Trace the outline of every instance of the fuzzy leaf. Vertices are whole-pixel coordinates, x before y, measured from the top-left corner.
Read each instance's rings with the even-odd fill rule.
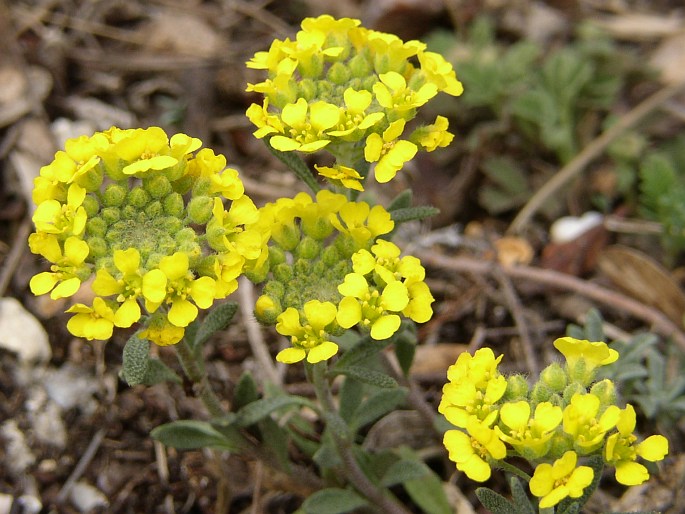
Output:
[[[390,203],[387,209],[390,212],[400,209],[411,207],[413,197],[413,193],[411,189],[405,189],[394,198]]]
[[[225,427],[221,432],[208,422],[193,420],[179,420],[159,426],[152,430],[151,435],[155,439],[170,447],[182,449],[212,448],[227,451],[239,451],[243,445],[242,437],[236,430]]]
[[[119,376],[131,386],[145,383],[145,379],[149,368],[149,363],[150,359],[149,355],[150,341],[139,337],[137,333],[129,338],[124,347],[122,358],[122,368]]]
[[[386,347],[393,342],[393,338],[380,341],[371,340],[370,336],[363,336],[356,345],[353,346],[338,359],[332,369],[345,368],[361,363],[365,363],[374,356],[376,355]]]
[[[380,418],[397,407],[405,400],[407,392],[405,389],[397,388],[392,389],[383,389],[376,392],[359,405],[355,412],[350,424],[353,429],[358,429]]]
[[[331,375],[337,375],[341,374],[355,379],[361,382],[381,388],[394,388],[398,385],[395,379],[385,374],[363,366],[351,366],[343,368],[336,368],[328,373]]]
[[[286,407],[300,405],[305,405],[314,408],[313,402],[301,397],[285,395],[261,399],[248,404],[238,411],[235,422],[238,427],[247,427],[263,419],[279,409]]]
[[[426,471],[426,475],[420,478],[408,479],[403,482],[403,486],[413,501],[427,514],[452,514],[452,510],[445,494],[442,481],[429,467],[422,463],[419,457],[414,451],[409,448],[404,447],[399,450],[400,455],[405,459],[412,460],[423,465]]]
[[[153,385],[158,383],[167,382],[182,383],[181,379],[177,373],[160,360],[155,358],[148,359],[148,368],[143,379],[142,383],[146,385]]]
[[[516,510],[517,514],[537,514],[537,512],[527,495],[525,490],[520,481],[516,476],[512,476],[510,480],[510,488],[512,493],[512,497]]]
[[[490,489],[483,487],[476,488],[476,495],[484,507],[494,514],[511,514],[516,512],[514,505],[508,500],[501,495]]]
[[[411,480],[421,479],[430,473],[430,470],[423,462],[411,459],[401,459],[393,463],[386,471],[381,480],[381,486],[390,487]]]
[[[367,501],[355,492],[351,490],[338,488],[326,488],[318,491],[311,495],[303,502],[302,508],[306,514],[344,514],[369,505]]]
[[[286,152],[280,151],[272,147],[266,138],[265,141],[266,145],[270,152],[288,167],[301,180],[315,193],[321,189],[307,165],[296,152]]]
[[[202,345],[215,333],[226,328],[230,324],[237,311],[239,305],[235,302],[225,302],[217,305],[210,310],[206,317],[202,321],[192,342],[192,347],[197,348]]]
[[[439,214],[440,210],[432,206],[418,206],[416,207],[399,208],[390,212],[392,220],[397,223],[402,223],[415,220],[422,220]]]
[[[233,405],[235,410],[239,410],[248,404],[254,402],[259,399],[259,395],[255,381],[250,372],[246,371],[241,376],[234,390]]]

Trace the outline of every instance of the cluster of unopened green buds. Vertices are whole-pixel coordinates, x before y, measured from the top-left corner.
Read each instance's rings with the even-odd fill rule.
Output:
[[[529,486],[531,493],[539,499],[540,509],[551,508],[563,500],[580,498],[593,481],[599,479],[592,467],[582,464],[582,460],[599,456],[603,465],[614,466],[616,480],[623,485],[639,485],[649,478],[649,472],[643,464],[637,462],[638,457],[653,462],[662,460],[668,452],[668,440],[660,435],[653,435],[640,442],[635,434],[636,416],[634,408],[628,403],[623,409],[618,406],[614,383],[607,379],[595,381],[598,368],[616,361],[620,355],[604,343],[565,337],[555,340],[554,345],[565,357],[566,364],[552,363],[541,372],[538,381],[531,388],[524,376],[517,374],[505,378],[497,368],[503,356],[496,357],[490,348],[482,348],[473,355],[464,352],[448,371],[448,382],[444,387],[439,410],[456,429],[446,431],[444,440],[450,459],[472,480],[483,482],[490,478],[492,468],[512,469],[504,460],[511,457],[524,458],[534,470]]]

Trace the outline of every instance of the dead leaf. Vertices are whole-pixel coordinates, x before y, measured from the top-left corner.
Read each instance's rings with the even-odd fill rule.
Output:
[[[654,52],[649,62],[652,67],[661,72],[661,78],[664,83],[669,84],[679,83],[685,80],[685,33],[681,33],[664,39]]]
[[[452,343],[438,343],[440,344],[417,346],[411,369],[412,375],[430,375],[441,374],[446,376],[447,368],[451,365],[455,363],[460,354],[468,350],[468,345]]]
[[[223,51],[223,40],[213,27],[200,17],[187,12],[166,10],[156,13],[149,24],[141,29],[141,34],[145,35],[149,47],[156,50],[204,58],[216,57]]]
[[[517,265],[527,265],[532,261],[534,254],[534,250],[528,241],[522,238],[513,236],[505,236],[495,241],[494,245],[497,251],[497,259],[500,264],[506,267]]]
[[[683,19],[672,14],[663,15],[640,13],[627,13],[614,16],[600,18],[595,21],[599,26],[607,31],[610,36],[620,39],[635,41],[640,41],[657,39],[673,35],[683,30]]]
[[[682,323],[685,312],[685,294],[670,273],[649,256],[635,249],[618,245],[604,249],[598,260],[599,269],[619,288],[634,298],[661,311],[678,326]]]

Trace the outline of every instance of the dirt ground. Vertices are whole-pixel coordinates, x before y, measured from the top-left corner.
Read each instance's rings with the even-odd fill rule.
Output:
[[[249,195],[259,204],[296,193],[302,187],[254,137],[244,111],[257,97],[244,88],[258,76],[243,63],[276,38],[292,37],[303,17],[325,13],[360,18],[366,26],[397,34],[405,39],[422,38],[436,30],[460,32],[481,14],[491,14],[502,43],[540,37],[545,50],[563,45],[579,22],[596,18],[625,47],[646,59],[669,44],[675,47],[661,65],[662,78],[641,81],[626,91],[611,112],[621,117],[650,95],[685,80],[685,12],[678,1],[572,0],[502,2],[497,0],[205,0],[0,0],[0,341],[0,513],[294,513],[307,493],[294,478],[275,475],[256,463],[210,451],[178,451],[160,446],[148,436],[151,429],[170,420],[207,417],[200,403],[174,384],[130,388],[118,378],[126,332],[122,330],[106,343],[90,343],[73,337],[65,329],[67,303],[31,296],[27,282],[46,265],[28,251],[26,240],[31,230],[31,182],[66,138],[109,128],[157,125],[198,137],[239,169]],[[667,264],[653,239],[634,245],[637,254],[624,250],[635,240],[600,225],[564,247],[549,242],[550,219],[535,218],[517,235],[504,236],[517,211],[488,212],[477,203],[479,189],[486,180],[478,164],[488,155],[502,150],[495,144],[475,144],[474,118],[460,118],[459,107],[450,116],[458,135],[454,146],[413,162],[404,180],[375,194],[386,199],[410,184],[419,204],[433,203],[443,211],[437,219],[398,236],[423,259],[436,302],[434,319],[420,328],[421,345],[412,377],[424,399],[437,407],[446,369],[461,351],[486,344],[507,355],[509,369],[533,373],[555,358],[549,342],[563,334],[568,323],[581,323],[589,307],[600,309],[612,339],[646,330],[671,339],[678,355],[685,353],[682,255]],[[665,425],[641,418],[644,433],[667,433],[672,450],[650,483],[627,490],[608,477],[587,508],[589,512],[654,509],[673,514],[685,512],[685,424],[679,419]],[[440,444],[424,427],[398,433],[392,426],[408,427],[411,414],[384,427],[383,442],[404,442],[425,450],[429,463],[449,485],[456,513],[485,512],[474,497],[474,485],[455,473]],[[251,352],[245,323],[237,323],[207,344],[208,372],[218,392],[227,398],[244,369],[263,374]],[[685,96],[672,94],[656,111],[658,134],[676,134],[684,129]],[[557,215],[581,213],[589,183],[580,179],[556,193]],[[284,387],[299,394],[313,394],[295,366],[285,374]],[[531,152],[526,158],[549,176],[562,166],[547,154]],[[585,176],[606,177],[600,149]],[[519,268],[495,268],[487,263],[497,256],[524,264]],[[275,355],[276,334],[264,331],[266,343]],[[615,250],[605,267],[600,254],[611,245]],[[169,349],[156,349],[161,359],[174,364]],[[488,485],[504,490],[504,481],[496,478]],[[600,131],[595,128],[586,139],[590,146]]]

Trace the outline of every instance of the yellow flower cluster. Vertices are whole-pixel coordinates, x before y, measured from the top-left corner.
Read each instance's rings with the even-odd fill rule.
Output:
[[[281,351],[276,357],[280,362],[293,363],[306,359],[312,363],[328,359],[337,353],[338,347],[330,338],[356,325],[377,340],[389,338],[400,328],[401,316],[423,323],[432,315],[433,297],[424,281],[425,271],[418,259],[410,256],[401,257],[397,246],[378,237],[390,232],[395,227],[389,213],[381,206],[370,207],[366,202],[351,202],[343,195],[324,190],[317,194],[315,201],[306,193],[301,193],[293,199],[281,199],[262,208],[259,222],[263,229],[270,232],[269,258],[247,275],[257,281],[267,280],[263,293],[256,303],[255,314],[260,321],[269,324],[275,323],[277,332],[290,337],[292,347]]]
[[[650,478],[647,468],[636,461],[638,457],[654,462],[663,459],[668,451],[668,441],[662,435],[653,435],[639,443],[635,434],[635,411],[629,403],[623,410],[617,406],[613,383],[607,379],[593,383],[596,368],[617,361],[618,353],[603,343],[565,337],[556,340],[554,346],[565,356],[566,364],[564,368],[555,363],[541,372],[540,379],[529,392],[523,377],[516,375],[506,378],[497,369],[503,356],[496,357],[491,349],[483,348],[472,354],[463,353],[448,370],[448,383],[444,386],[439,411],[456,429],[447,431],[443,439],[450,458],[471,479],[482,482],[490,478],[492,468],[509,456],[523,457],[536,469],[529,485],[532,494],[540,498],[541,509],[553,506],[565,498],[578,498],[592,481],[594,473],[590,466],[578,466],[578,460],[591,455],[601,455],[605,463],[615,467],[616,480],[625,485],[637,485]]]
[[[246,195],[237,171],[226,166],[226,158],[208,149],[201,149],[201,141],[183,134],[169,136],[159,127],[122,130],[114,127],[106,131],[69,140],[51,163],[43,167],[35,181],[33,199],[37,206],[33,218],[36,230],[29,238],[30,250],[51,262],[50,271],[39,273],[30,282],[31,291],[36,295],[49,294],[54,299],[73,296],[81,287],[90,287],[95,297],[91,305],[77,304],[67,309],[73,315],[66,326],[75,335],[91,339],[109,339],[114,327],[129,327],[141,320],[145,321],[143,335],[158,344],[173,344],[180,340],[187,325],[197,317],[199,309],[207,308],[236,289],[238,277],[246,267],[259,261],[266,240],[257,227],[258,209]]]
[[[314,152],[324,148],[337,158],[334,167],[317,168],[320,174],[336,185],[363,191],[362,157],[367,163],[375,163],[375,178],[382,183],[390,181],[419,150],[431,151],[448,145],[453,138],[446,118],[438,116],[434,123],[409,130],[406,124],[416,117],[417,109],[441,92],[456,96],[464,91],[452,67],[441,55],[426,50],[426,45],[418,41],[404,42],[396,36],[360,27],[360,20],[347,18],[335,19],[328,15],[304,19],[294,40],[275,40],[268,51],[257,52],[246,66],[267,72],[266,81],[248,85],[247,90],[264,94],[263,104],[252,104],[247,111],[247,116],[257,128],[254,136],[267,139],[272,148],[282,151]]]

